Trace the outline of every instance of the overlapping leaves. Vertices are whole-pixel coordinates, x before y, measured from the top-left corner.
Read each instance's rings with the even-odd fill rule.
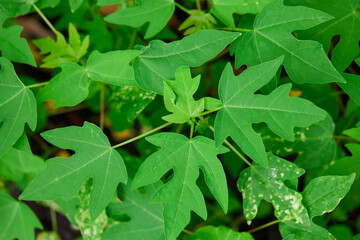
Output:
[[[264,145],[261,138],[253,129],[252,124],[255,123],[265,122],[272,131],[278,135],[290,141],[294,141],[293,131],[294,127],[306,127],[325,118],[327,113],[310,102],[301,98],[289,97],[289,93],[291,88],[291,84],[286,84],[279,87],[268,95],[253,94],[270,81],[275,74],[282,62],[284,58],[279,58],[256,66],[250,67],[237,77],[234,74],[230,63],[226,66],[221,77],[219,85],[219,93],[220,99],[224,107],[217,113],[215,124],[215,138],[217,145],[221,144],[229,135],[237,143],[246,154],[256,162],[267,167],[267,159]]]
[[[115,190],[119,182],[127,183],[127,172],[122,158],[117,151],[111,147],[107,138],[98,127],[86,121],[82,127],[76,127],[74,126],[47,131],[41,135],[48,141],[64,149],[71,149],[76,152],[73,156],[67,159],[56,157],[46,161],[46,168],[38,174],[21,195],[21,199],[32,200],[54,200],[60,198],[69,199],[77,194],[82,184],[90,178],[93,178],[94,184],[90,196],[90,213],[93,220],[102,212],[112,199]]]
[[[196,184],[196,181],[199,176],[199,168],[204,174],[206,183],[211,192],[224,210],[227,211],[228,203],[228,191],[225,174],[222,166],[216,155],[226,152],[227,148],[221,147],[215,148],[215,142],[207,138],[200,136],[194,138],[190,140],[181,134],[171,133],[162,133],[146,138],[149,142],[162,148],[161,150],[148,157],[140,167],[133,181],[133,187],[136,188],[156,182],[161,178],[170,170],[175,171],[172,179],[159,189],[156,192],[153,198],[153,202],[162,202],[166,203],[164,210],[165,233],[166,239],[173,239],[177,237],[190,220],[190,211],[193,211],[205,220],[207,216],[207,213],[204,198],[199,188]]]
[[[299,41],[291,34],[293,31],[307,29],[332,19],[331,15],[312,9],[299,6],[294,7],[284,6],[281,0],[276,0],[265,7],[256,17],[253,30],[245,34],[231,45],[231,52],[235,54],[235,66],[239,67],[244,64],[251,66],[268,61],[277,57],[284,55],[284,66],[289,77],[296,83],[316,83],[345,82],[343,78],[335,69],[332,65],[320,44],[314,41]]]

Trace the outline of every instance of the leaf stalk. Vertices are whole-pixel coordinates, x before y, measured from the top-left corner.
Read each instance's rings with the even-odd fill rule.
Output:
[[[57,30],[55,28],[47,18],[37,6],[33,3],[32,4],[33,7],[40,16],[48,26],[53,32],[56,36],[57,34]]]

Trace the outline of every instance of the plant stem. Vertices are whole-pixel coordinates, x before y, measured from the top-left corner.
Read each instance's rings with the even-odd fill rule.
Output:
[[[41,11],[33,2],[32,5],[33,7],[36,11],[41,17],[48,26],[53,32],[56,36],[57,35],[57,31],[53,25],[51,23]]]
[[[175,2],[176,7],[177,7],[189,15],[191,15],[191,14],[190,10],[189,10],[183,6],[178,3]]]
[[[255,228],[248,231],[246,232],[251,233],[252,233],[268,227],[278,223],[281,221],[279,220],[275,220],[273,221],[268,223]]]
[[[201,5],[199,0],[196,0],[196,5],[198,10],[201,11]]]
[[[237,150],[231,143],[226,140],[224,141],[227,146],[237,155],[249,166],[252,167],[252,164],[239,152]],[[214,128],[211,126],[208,127],[214,132]]]
[[[232,31],[241,32],[248,32],[253,31],[252,29],[238,28],[233,29],[229,28],[217,28],[215,29],[222,30]]]
[[[220,107],[212,110],[206,111],[200,114],[198,117],[210,114],[211,113],[215,112],[223,108],[223,106]]]
[[[125,141],[114,146],[112,146],[113,149],[123,146],[130,143],[147,136],[149,135],[170,125],[174,123],[167,123],[165,124],[164,124],[158,127],[153,129],[150,131],[145,133],[138,136]]]
[[[134,30],[132,35],[131,36],[129,44],[127,49],[132,49],[134,45],[136,39],[137,33],[137,32],[138,31]]]
[[[50,82],[48,81],[46,82],[44,82],[31,85],[26,86],[26,88],[32,88],[41,87],[46,85]]]
[[[356,140],[354,138],[346,136],[340,136],[334,135],[334,138],[338,139],[349,140]]]
[[[186,229],[181,230],[186,234],[189,235],[193,235],[194,233]]]
[[[104,128],[104,124],[105,110],[104,98],[105,96],[105,84],[103,84],[100,91],[100,128],[103,132]]]
[[[193,122],[192,122],[190,130],[190,139],[192,139],[194,131],[194,127],[195,123]]]
[[[56,211],[54,209],[50,208],[51,221],[52,225],[52,230],[53,232],[57,232],[57,222]]]

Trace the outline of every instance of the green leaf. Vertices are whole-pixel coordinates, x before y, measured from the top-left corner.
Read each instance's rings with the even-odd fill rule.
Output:
[[[281,234],[284,238],[290,235],[294,235],[292,239],[301,240],[335,240],[335,237],[329,232],[326,229],[319,226],[313,223],[312,222],[310,227],[305,228],[298,224],[291,223],[287,222],[288,223],[280,223],[279,227],[280,229]]]
[[[127,186],[122,186],[121,184],[119,191],[120,198],[122,202],[111,203],[107,209],[108,216],[114,219],[120,218],[125,214],[130,217],[130,221],[125,222],[121,222],[112,227],[104,232],[101,237],[105,240],[107,239],[111,240],[115,239],[134,240],[144,240],[144,233],[146,233],[146,239],[164,239],[164,221],[162,213],[163,212],[163,208],[162,204],[150,204],[149,201],[158,188],[162,186],[161,183],[150,185],[144,187],[146,194],[142,194],[137,190],[132,190],[130,187],[130,180]]]
[[[151,184],[157,181],[170,170],[174,171],[173,178],[157,191],[153,197],[152,202],[163,202],[167,204],[164,210],[165,233],[166,239],[175,239],[190,221],[190,211],[193,211],[205,220],[207,216],[207,213],[204,199],[200,190],[196,183],[199,176],[199,169],[201,169],[204,175],[206,183],[208,187],[225,212],[227,211],[228,203],[228,191],[225,174],[222,166],[216,155],[227,152],[227,149],[221,146],[218,148],[215,147],[215,142],[202,136],[198,136],[190,140],[181,134],[171,133],[161,133],[145,138],[151,143],[162,148],[161,150],[149,156],[140,167],[133,181],[133,188],[137,188],[146,185]]]
[[[0,239],[5,240],[11,240],[15,239],[24,240],[35,240],[35,228],[43,229],[42,225],[30,208],[25,204],[17,201],[7,194],[3,193],[0,193],[0,217]]]
[[[340,40],[332,51],[331,60],[335,67],[341,72],[342,72],[350,65],[354,58],[358,55],[359,51],[360,30],[358,27],[360,24],[360,12],[358,7],[359,1],[357,0],[342,1],[332,0],[309,0],[305,1],[301,0],[286,0],[291,4],[302,5],[322,11],[334,16],[334,18],[313,28],[298,33],[301,38],[308,39],[313,39],[321,43],[326,51],[329,52],[332,38],[337,35],[340,35]]]
[[[313,179],[306,187],[305,191],[302,193],[303,197],[303,204],[308,210],[310,217],[320,216],[325,213],[333,211],[349,190],[355,178],[355,173],[347,176],[324,176]]]
[[[218,18],[227,26],[232,29],[236,28],[235,27],[233,16],[235,13],[241,15],[249,13],[252,14],[256,14],[262,10],[262,8],[274,0],[256,0],[258,1],[250,0],[212,0],[213,4],[210,10],[214,15]]]
[[[146,90],[155,92],[158,94],[163,94],[163,82],[174,78],[174,74],[177,68],[184,65],[191,67],[198,67],[214,57],[219,53],[230,43],[242,34],[227,31],[211,30],[201,30],[180,40],[171,42],[167,44],[159,40],[154,40],[150,42],[149,46],[143,48],[144,52],[135,60],[134,65],[135,79],[141,88]]]
[[[287,187],[284,183],[285,180],[289,180],[296,179],[304,174],[304,170],[299,168],[294,164],[269,153],[268,155],[269,165],[267,168],[259,165],[255,165],[242,171],[238,183],[239,190],[243,195],[243,205],[245,217],[249,225],[256,215],[257,215],[258,207],[262,199],[263,199],[270,203],[274,206],[275,216],[282,222],[289,221],[304,225],[310,225],[310,220],[307,212],[301,201],[303,197],[296,191]]]
[[[215,227],[213,226],[206,226],[199,229],[192,235],[185,239],[190,240],[241,240],[254,240],[250,233],[243,232],[241,233],[235,231],[224,226]]]
[[[216,24],[216,21],[214,17],[210,14],[200,10],[189,10],[190,15],[179,27],[179,31],[181,31],[185,29],[188,29],[184,32],[184,36],[192,34],[202,29],[210,29],[214,28],[214,24]]]
[[[289,93],[291,88],[291,84],[286,84],[279,87],[268,95],[253,94],[270,81],[277,71],[283,60],[282,56],[281,58],[248,68],[239,76],[235,76],[230,63],[226,66],[221,77],[219,85],[219,95],[224,107],[218,111],[214,124],[215,132],[215,139],[218,146],[229,136],[241,147],[242,151],[256,162],[267,167],[267,160],[264,145],[260,135],[255,132],[252,126],[253,123],[265,122],[272,131],[281,137],[290,141],[294,141],[293,131],[294,127],[305,127],[322,120],[326,117],[326,112],[317,107],[309,101],[295,97],[289,97]]]
[[[200,75],[194,78],[191,77],[191,73],[190,68],[186,66],[182,66],[177,69],[175,73],[175,81],[168,80],[164,87],[164,103],[167,110],[173,113],[162,118],[169,122],[180,123],[184,123],[195,117],[199,116],[200,113],[204,111],[204,99],[199,100],[195,101],[193,97],[199,86],[201,77]]]
[[[155,99],[156,95],[155,93],[145,91],[138,87],[123,87],[111,86],[112,92],[110,98],[110,105],[108,113],[108,119],[110,120],[112,128],[116,131],[120,131],[126,129],[126,126],[131,125],[134,121],[145,108]]]
[[[346,73],[342,73],[342,75],[346,81],[346,83],[338,83],[338,84],[349,96],[356,104],[360,106],[360,76],[358,75]]]
[[[337,147],[336,141],[333,137],[335,125],[330,116],[326,116],[325,120],[314,124],[306,128],[295,128],[294,142],[287,141],[273,133],[265,126],[258,131],[260,134],[267,150],[269,150],[275,154],[282,157],[286,157],[294,153],[298,153],[295,163],[301,168],[310,169],[325,165],[336,159]]]
[[[59,65],[62,69],[62,72],[50,80],[50,83],[45,86],[38,95],[39,101],[54,100],[55,102],[55,108],[66,106],[74,106],[85,100],[89,93],[89,87],[91,80],[111,84],[118,86],[136,86],[134,79],[132,67],[129,64],[130,61],[141,53],[141,51],[133,50],[119,50],[101,54],[97,51],[94,51],[89,57],[86,67],[82,67],[77,64],[69,62],[60,63]]]
[[[335,69],[332,65],[320,44],[314,41],[299,41],[291,34],[293,31],[307,29],[329,20],[333,18],[330,15],[316,10],[304,7],[294,7],[284,6],[281,0],[277,0],[265,7],[257,16],[254,23],[254,30],[247,33],[240,39],[231,45],[231,52],[235,54],[235,65],[237,68],[244,64],[251,66],[268,61],[283,55],[285,56],[283,64],[289,77],[296,83],[316,83],[345,82],[343,78]]]
[[[17,76],[13,66],[7,59],[0,57],[0,137],[1,141],[0,148],[0,157],[2,157],[15,143],[23,133],[25,122],[34,131],[36,127],[37,117],[36,100],[31,90],[27,89]]]
[[[83,4],[84,0],[69,0],[69,4],[72,12],[73,13]]]
[[[28,45],[26,39],[20,37],[20,34],[23,28],[24,27],[16,25],[6,28],[0,27],[0,49],[2,56],[6,58],[11,61],[28,64],[32,66],[36,66],[36,64],[32,54]]]
[[[166,25],[169,20],[173,14],[175,7],[174,0],[154,0],[150,1],[144,0],[136,0],[137,7],[121,9],[116,12],[105,17],[105,20],[111,23],[130,26],[136,28],[140,27],[146,23],[149,23],[147,30],[145,34],[145,38],[147,39],[152,37],[161,31]]]
[[[64,36],[59,32],[56,33],[57,38],[56,43],[52,38],[48,37],[41,39],[37,39],[32,41],[40,50],[40,54],[45,54],[49,53],[50,54],[41,60],[44,62],[40,67],[49,68],[55,68],[59,66],[59,63],[66,62],[72,62],[76,63],[80,61],[81,57],[85,55],[87,51],[89,44],[89,38],[87,35],[81,43],[80,37],[74,25],[70,23],[69,26],[69,45],[66,41]]]
[[[29,12],[31,7],[31,3],[34,3],[38,1],[36,0],[10,0],[12,1],[6,0],[0,0],[0,27],[2,26],[4,21],[8,18],[10,18],[18,16],[23,15]]]
[[[26,174],[32,176],[39,172],[43,168],[45,164],[42,158],[32,154],[28,141],[25,134],[24,134],[14,146],[4,155],[0,159],[0,176],[11,181],[17,182],[23,179]]]
[[[87,122],[81,127],[72,126],[48,131],[42,134],[43,138],[61,148],[74,150],[76,153],[67,159],[56,157],[46,161],[46,168],[38,174],[20,196],[21,199],[32,200],[53,200],[61,198],[69,199],[77,194],[83,183],[90,178],[93,178],[94,186],[90,194],[90,210],[91,218],[94,219],[102,212],[111,200],[115,190],[119,182],[127,182],[127,176],[126,169],[123,160],[116,150],[111,147],[109,141],[99,128],[93,124]]]

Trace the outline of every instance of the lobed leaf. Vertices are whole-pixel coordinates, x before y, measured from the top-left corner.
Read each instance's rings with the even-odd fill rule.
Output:
[[[240,233],[224,226],[220,226],[216,227],[209,225],[210,226],[206,226],[199,229],[192,235],[187,238],[189,240],[220,240],[218,239],[225,240],[254,240],[250,233],[244,232]]]
[[[100,129],[96,125],[87,122],[81,127],[70,126],[72,127],[59,128],[42,133],[42,136],[48,141],[64,149],[73,149],[76,153],[67,159],[56,157],[46,161],[46,168],[40,172],[21,194],[20,198],[26,200],[54,200],[60,198],[69,199],[76,195],[84,182],[90,178],[93,178],[93,189],[90,194],[90,213],[92,219],[96,219],[109,203],[119,182],[127,182],[127,172],[122,158],[116,150],[111,147],[109,141]]]
[[[227,212],[228,202],[228,191],[225,174],[221,164],[216,155],[226,152],[228,150],[221,146],[217,148],[212,140],[201,136],[196,137],[191,140],[180,134],[172,133],[162,133],[146,138],[149,142],[163,149],[149,156],[140,167],[133,181],[133,188],[137,188],[143,186],[156,182],[170,170],[175,171],[172,179],[159,189],[158,189],[153,197],[153,202],[162,202],[166,203],[164,210],[165,235],[166,239],[175,239],[190,221],[190,211],[193,211],[206,220],[207,213],[204,199],[200,190],[196,183],[199,176],[200,168],[204,174],[206,184],[223,209]]]
[[[222,74],[219,85],[219,97],[224,107],[218,111],[215,121],[215,139],[218,146],[229,136],[237,143],[245,154],[261,165],[267,166],[267,159],[264,145],[260,136],[253,129],[252,124],[255,123],[265,122],[273,132],[287,140],[294,141],[293,131],[294,127],[306,127],[324,119],[327,113],[307,100],[295,97],[289,97],[289,93],[291,88],[291,84],[286,84],[279,87],[268,95],[253,94],[270,81],[277,71],[283,60],[283,56],[279,58],[247,69],[241,74],[235,77],[230,63],[226,66]]]

